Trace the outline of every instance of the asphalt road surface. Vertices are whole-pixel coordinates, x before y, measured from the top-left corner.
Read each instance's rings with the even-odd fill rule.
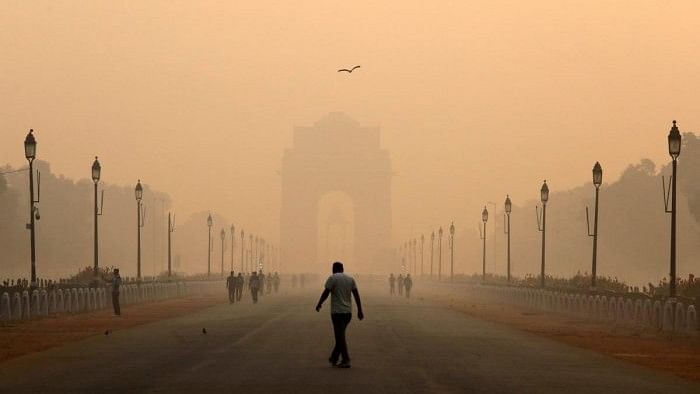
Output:
[[[392,298],[385,295],[363,294],[366,319],[360,322],[354,317],[348,331],[352,369],[331,368],[327,361],[332,343],[328,301],[320,313],[315,312],[316,292],[299,293],[266,296],[255,306],[247,299],[241,304],[216,306],[190,315],[94,337],[58,348],[22,357],[0,365],[0,392],[18,393],[69,392],[100,393],[162,392],[251,393],[351,393],[355,394],[412,392],[511,393],[700,393],[700,386],[669,376],[499,325],[482,321],[419,299]]]

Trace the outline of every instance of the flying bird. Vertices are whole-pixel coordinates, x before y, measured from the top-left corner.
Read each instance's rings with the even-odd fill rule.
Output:
[[[346,72],[351,73],[356,69],[361,67],[362,66],[359,65],[355,66],[350,69],[339,69],[338,72]]]

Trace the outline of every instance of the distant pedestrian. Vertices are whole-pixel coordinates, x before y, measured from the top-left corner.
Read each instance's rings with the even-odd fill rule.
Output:
[[[259,284],[259,295],[264,295],[265,291],[266,278],[262,270],[259,270],[258,276]]]
[[[393,275],[393,273],[391,273],[389,278],[390,290],[390,294],[393,295],[395,294],[395,287],[396,279]]]
[[[238,276],[236,277],[235,284],[235,295],[236,301],[240,302],[242,297],[244,282],[245,281],[241,273],[239,272]]]
[[[403,295],[404,285],[404,278],[402,274],[399,274],[399,275],[397,279],[398,291],[399,295]]]
[[[266,294],[270,294],[272,291],[273,284],[274,282],[274,278],[272,275],[268,275],[266,282],[265,280],[266,290]]]
[[[258,299],[258,292],[260,288],[260,283],[259,278],[256,272],[253,272],[249,279],[249,287],[251,294],[253,302],[253,303],[257,303]]]
[[[234,274],[234,271],[230,271],[230,275],[227,279],[226,283],[226,287],[228,291],[229,301],[232,305],[235,301],[236,285],[236,278]]]
[[[120,289],[122,282],[119,272],[119,268],[115,268],[113,272],[113,277],[111,281],[112,287],[112,300],[114,312],[114,316],[121,316],[120,309]]]
[[[412,286],[412,279],[410,275],[411,274],[407,274],[406,278],[404,279],[404,283],[406,298],[410,298],[410,293]]]
[[[274,292],[277,293],[279,289],[280,281],[280,277],[278,273],[279,272],[275,272],[273,279],[273,282]]]
[[[355,281],[352,277],[343,273],[344,269],[343,264],[339,262],[335,262],[332,266],[332,274],[327,280],[320,298],[316,307],[316,312],[320,311],[322,305],[329,295],[331,296],[331,319],[333,324],[335,340],[335,346],[329,359],[332,366],[337,366],[341,368],[350,368],[350,360],[345,335],[346,329],[352,318],[352,306],[351,293],[354,297],[357,305],[357,314],[359,321],[364,319],[359,293]],[[340,356],[342,356],[342,360],[338,363]]]

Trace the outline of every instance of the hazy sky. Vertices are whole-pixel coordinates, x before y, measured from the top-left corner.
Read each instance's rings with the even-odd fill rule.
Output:
[[[39,158],[50,161],[54,171],[73,178],[88,177],[94,154],[101,157],[104,182],[133,185],[139,177],[154,188],[170,193],[181,215],[210,208],[259,233],[278,235],[279,171],[283,149],[290,147],[293,127],[310,125],[330,111],[344,111],[367,126],[381,126],[384,147],[391,151],[394,169],[394,239],[455,218],[458,228],[477,222],[485,200],[501,202],[508,192],[516,203],[535,197],[544,178],[554,191],[588,182],[594,161],[602,161],[606,182],[615,179],[627,164],[647,156],[658,162],[667,159],[665,139],[672,119],[678,119],[682,132],[699,129],[700,5],[697,1],[377,1],[122,1],[5,1],[0,2],[0,163],[23,165],[22,141],[29,127],[36,130]],[[336,73],[336,69],[357,64],[363,67],[351,75]]]

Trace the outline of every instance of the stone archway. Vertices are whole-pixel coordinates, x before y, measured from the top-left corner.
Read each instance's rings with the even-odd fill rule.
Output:
[[[328,192],[339,191],[346,193],[352,199],[354,216],[353,252],[356,262],[348,269],[353,272],[373,273],[386,271],[390,265],[391,215],[391,166],[389,152],[380,148],[380,132],[378,128],[361,127],[359,123],[343,113],[332,112],[310,127],[298,127],[294,129],[293,147],[285,151],[280,174],[282,185],[280,229],[281,265],[291,271],[325,272],[329,270],[329,262],[316,261],[318,227],[317,216],[319,199]]]

